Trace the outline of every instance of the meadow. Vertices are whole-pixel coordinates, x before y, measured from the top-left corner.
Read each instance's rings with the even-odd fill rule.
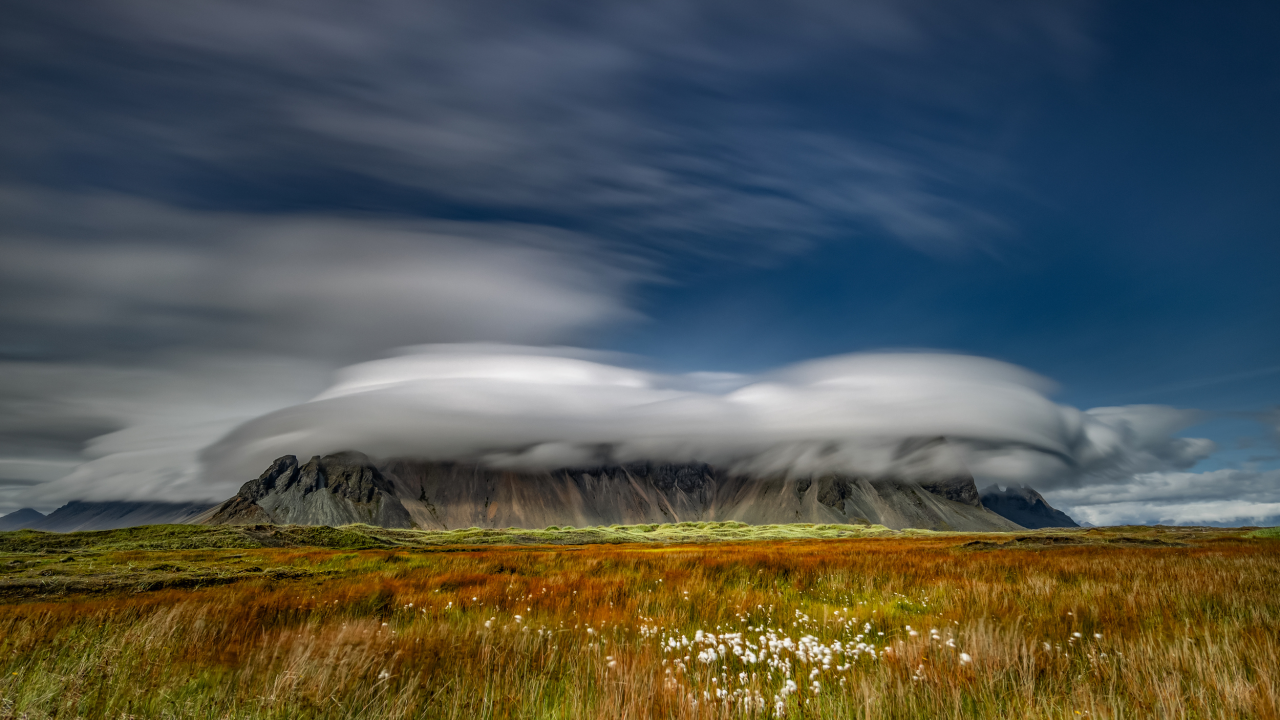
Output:
[[[680,526],[418,534],[359,527],[334,529],[153,527],[106,533],[0,533],[0,718],[1151,718],[1274,718],[1280,714],[1280,541],[1274,533],[1177,528],[1125,528],[996,534],[897,533],[879,528],[779,526],[771,530],[705,523]]]

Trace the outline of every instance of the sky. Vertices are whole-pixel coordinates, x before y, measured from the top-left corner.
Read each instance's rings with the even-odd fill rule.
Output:
[[[941,2],[909,0],[612,3],[374,2],[120,2],[79,7],[15,0],[0,11],[0,514],[30,505],[46,512],[72,499],[218,500],[232,494],[264,452],[322,451],[297,433],[397,452],[450,453],[420,438],[447,418],[520,418],[524,424],[500,438],[482,421],[452,451],[507,458],[536,446],[558,459],[600,442],[680,454],[654,430],[681,421],[700,428],[693,451],[749,462],[799,463],[810,444],[839,440],[847,469],[873,472],[884,444],[931,434],[945,436],[980,482],[1029,483],[1082,522],[1280,524],[1280,69],[1280,7],[1272,2]],[[331,409],[346,403],[375,419],[394,406],[408,424],[362,435]],[[744,403],[755,409],[749,454],[722,441]],[[871,388],[866,395],[826,394],[831,386]],[[383,383],[349,394],[352,377]],[[475,393],[452,393],[460,372]]]

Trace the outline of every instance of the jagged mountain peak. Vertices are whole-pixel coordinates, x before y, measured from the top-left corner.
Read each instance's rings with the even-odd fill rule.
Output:
[[[734,520],[755,524],[802,522],[827,523],[875,523],[893,527],[969,530],[1019,529],[1017,525],[982,507],[972,477],[954,478],[923,484],[895,478],[872,479],[830,474],[799,478],[786,476],[759,478],[730,473],[704,463],[669,464],[645,462],[543,471],[505,469],[458,462],[434,462],[400,458],[378,463],[360,453],[348,452],[316,457],[300,465],[294,456],[283,456],[203,520],[212,523],[270,523],[333,524],[364,522],[395,527],[435,528],[577,526],[715,520]]]
[[[296,456],[288,455],[278,458],[256,479],[246,482],[236,495],[201,517],[199,521],[213,524],[250,524],[263,523],[329,525],[363,523],[394,527],[413,527],[412,520],[396,495],[395,489],[372,460],[362,453],[349,451],[314,457],[300,465]]]

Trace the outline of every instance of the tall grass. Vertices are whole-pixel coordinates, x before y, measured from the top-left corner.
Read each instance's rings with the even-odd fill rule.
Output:
[[[524,718],[766,717],[827,718],[1144,718],[1280,717],[1280,542],[1232,538],[1180,547],[1080,546],[1049,549],[968,550],[956,536],[929,537],[732,543],[662,547],[649,545],[478,549],[462,552],[383,550],[247,550],[238,562],[325,570],[331,574],[297,579],[258,578],[203,589],[79,596],[0,606],[0,718]],[[229,550],[186,553],[130,551],[98,559],[115,564],[223,562]]]

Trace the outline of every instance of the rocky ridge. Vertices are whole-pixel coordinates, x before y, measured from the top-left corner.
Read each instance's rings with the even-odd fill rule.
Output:
[[[703,464],[665,464],[643,463],[592,468],[569,468],[543,472],[507,470],[471,464],[398,459],[378,463],[359,453],[349,452],[314,458],[301,467],[294,456],[279,457],[259,478],[246,482],[237,495],[201,516],[197,521],[212,524],[289,524],[334,525],[358,522],[389,527],[416,527],[424,529],[489,528],[532,528],[702,521],[738,521],[750,524],[810,523],[879,524],[894,528],[976,531],[1021,529],[1018,525],[982,506],[973,478],[966,477],[921,483],[891,478],[874,479],[830,474],[807,477],[748,477]]]
[[[293,455],[279,458],[258,478],[244,484],[237,495],[200,516],[195,522],[209,524],[287,524],[335,526],[360,523],[392,528],[406,528],[414,526],[409,514],[396,496],[395,489],[368,457],[358,453],[341,453],[322,457],[317,456],[301,466]]]

